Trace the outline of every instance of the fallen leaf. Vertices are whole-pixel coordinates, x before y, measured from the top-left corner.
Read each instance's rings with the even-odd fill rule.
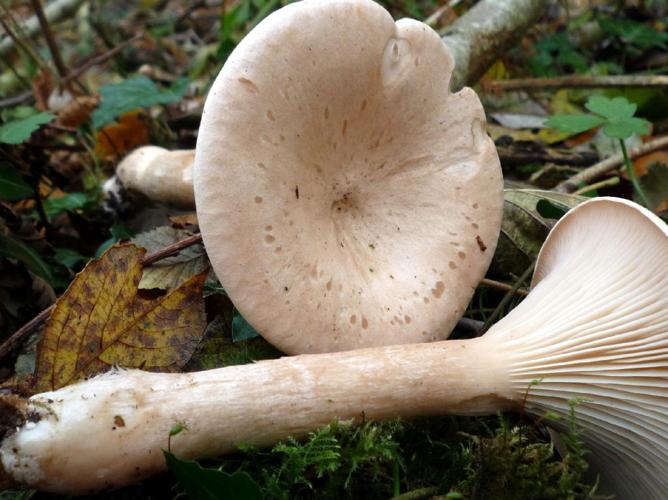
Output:
[[[63,126],[75,128],[90,120],[93,111],[99,103],[99,98],[92,96],[78,96],[73,99],[63,106],[57,113],[57,123]]]
[[[535,259],[551,227],[555,224],[556,220],[545,218],[538,213],[537,206],[539,201],[546,200],[557,207],[567,210],[575,206],[588,198],[569,194],[535,189],[507,189],[503,192],[505,197],[503,221],[496,252],[491,267],[491,274],[500,277],[506,277],[511,274],[520,275]]]
[[[649,208],[658,213],[662,213],[668,211],[668,163],[661,163],[657,162],[649,165],[646,175],[642,176],[639,180],[643,188],[644,193],[648,199],[650,204]]]
[[[163,371],[176,371],[187,362],[200,340],[206,324],[202,290],[206,274],[196,275],[174,291],[154,299],[144,299],[139,296],[137,286],[142,276],[142,261],[145,251],[133,245],[122,245],[110,248],[101,258],[91,262],[76,277],[67,290],[59,299],[45,327],[38,349],[34,389],[38,392],[56,389],[117,366]]]
[[[646,175],[653,164],[659,164],[668,165],[668,148],[664,151],[662,150],[653,152],[639,157],[633,160],[633,164],[634,170],[637,176],[641,177]]]
[[[32,92],[35,99],[35,107],[40,111],[49,111],[48,101],[53,89],[53,76],[51,72],[48,68],[43,68],[36,73],[32,80]]]
[[[143,275],[139,285],[139,289],[161,289],[166,290],[175,288],[195,275],[206,270],[209,266],[208,259],[202,244],[196,244],[182,250],[178,255],[166,258],[144,269]],[[150,231],[139,234],[130,241],[146,249],[149,254],[187,238],[193,234],[189,232],[167,226],[162,226]]]
[[[149,127],[147,121],[141,118],[144,116],[142,112],[134,111],[122,115],[117,123],[110,124],[97,131],[96,136],[95,152],[98,157],[105,158],[116,155],[121,155],[137,147],[149,143]]]

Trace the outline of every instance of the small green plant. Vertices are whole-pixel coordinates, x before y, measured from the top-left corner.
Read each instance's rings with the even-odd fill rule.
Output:
[[[634,188],[644,205],[651,206],[636,176],[624,141],[634,134],[645,135],[650,133],[650,122],[634,116],[637,106],[621,96],[612,99],[602,96],[591,96],[584,106],[592,113],[582,114],[556,115],[546,120],[545,125],[565,132],[580,133],[601,126],[604,134],[612,139],[618,139],[623,156],[627,174]]]

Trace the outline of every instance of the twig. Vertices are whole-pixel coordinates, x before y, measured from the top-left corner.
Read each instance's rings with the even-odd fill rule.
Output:
[[[0,360],[9,354],[20,341],[27,335],[46,321],[56,304],[53,304],[42,311],[30,321],[22,326],[0,345]],[[145,267],[154,263],[160,260],[176,254],[186,248],[202,241],[201,234],[197,233],[196,234],[161,249],[152,254],[146,255],[142,261],[142,265]]]
[[[426,487],[407,492],[393,497],[392,496],[391,500],[421,500],[431,498],[439,492],[439,488],[435,487]]]
[[[598,155],[593,152],[579,152],[564,148],[547,148],[533,144],[513,142],[510,146],[497,146],[497,151],[499,155],[502,165],[524,165],[530,163],[550,163],[559,165],[580,166],[587,166],[598,160]]]
[[[54,0],[47,5],[44,9],[46,19],[51,23],[59,21],[72,15],[79,7],[83,2],[83,0]],[[39,21],[36,16],[31,16],[26,22],[22,23],[21,27],[28,37],[33,37],[40,32],[40,26]],[[11,38],[5,38],[0,41],[0,57],[6,56],[16,48],[15,41]]]
[[[532,272],[534,267],[533,262],[522,274],[506,294],[490,316],[486,320],[481,330],[480,334],[485,333],[489,328],[493,324],[524,282],[528,279]]]
[[[487,88],[492,91],[503,90],[507,91],[514,90],[545,90],[550,89],[573,88],[644,87],[668,87],[668,75],[624,75],[602,76],[578,75],[568,75],[568,76],[549,78],[530,78],[506,80],[496,80],[487,84]]]
[[[583,187],[572,193],[575,195],[579,195],[593,191],[602,188],[617,185],[620,183],[620,178],[617,176],[611,178],[600,181]]]
[[[1,15],[0,18],[0,24],[4,30],[6,35],[7,35],[6,39],[11,41],[25,53],[28,57],[34,61],[37,66],[41,67],[41,62],[38,56],[30,47],[23,43],[10,27],[5,21]]]
[[[545,0],[481,0],[451,25],[447,27],[443,42],[450,50],[456,62],[451,81],[451,88],[458,91],[462,86],[474,84],[489,68],[496,61],[511,47],[518,41],[529,28],[533,27],[545,8]]]
[[[52,31],[41,4],[41,0],[31,0],[32,7],[36,17],[37,17],[41,30],[45,38],[55,66],[61,79],[67,75],[67,71],[58,46],[54,39]]]
[[[202,238],[200,233],[196,233],[184,239],[148,255],[143,259],[142,266],[148,266],[158,261],[178,253],[184,249],[195,244],[202,242]]]
[[[483,285],[500,290],[508,292],[511,292],[516,295],[523,296],[527,296],[529,293],[527,289],[521,288],[516,289],[512,286],[505,283],[485,278],[481,280],[480,284]]]
[[[555,191],[562,192],[571,193],[579,188],[581,184],[588,184],[611,171],[616,169],[623,165],[624,161],[623,155],[621,153],[612,156],[592,166],[587,168],[570,178],[562,182],[555,187]],[[633,159],[668,147],[668,136],[663,136],[631,149],[628,152],[629,157]]]
[[[452,10],[455,6],[461,2],[461,0],[448,0],[428,17],[424,22],[433,28],[438,23],[445,13]]]
[[[21,94],[3,99],[0,100],[0,108],[13,107],[17,105],[22,104],[31,100],[33,96],[32,91],[28,91]]]
[[[117,46],[100,55],[90,59],[64,77],[62,82],[66,83],[80,76],[92,67],[102,64],[113,57],[129,45],[140,39],[144,36],[144,33],[139,33],[128,40],[123,42]]]

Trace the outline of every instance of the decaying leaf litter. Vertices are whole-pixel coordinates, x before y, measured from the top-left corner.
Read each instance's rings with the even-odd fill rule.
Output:
[[[75,271],[109,245],[158,226],[161,231],[196,231],[193,218],[173,217],[113,190],[103,191],[102,184],[121,157],[141,141],[176,149],[192,147],[204,94],[218,68],[243,33],[279,4],[241,3],[223,6],[190,8],[149,5],[134,10],[116,6],[103,13],[96,4],[79,13],[91,30],[72,37],[70,27],[55,20],[52,34],[62,55],[44,58],[36,49],[43,39],[17,38],[20,50],[7,62],[2,117],[2,237],[0,248],[3,269],[1,326],[11,333],[34,316],[67,287]],[[538,124],[551,115],[581,115],[592,96],[629,101],[623,116],[646,118],[653,128],[624,139],[630,152],[642,145],[661,144],[665,123],[665,88],[614,87],[603,90],[594,87],[598,75],[635,74],[644,82],[663,72],[665,6],[651,4],[623,9],[602,2],[586,9],[572,1],[567,8],[555,4],[510,52],[499,52],[480,82],[487,114],[500,118],[487,129],[500,147],[514,146],[506,158],[500,148],[505,177],[516,182],[507,193],[501,240],[488,280],[478,290],[465,316],[483,321],[493,315],[504,293],[492,287],[494,280],[513,286],[532,263],[541,243],[556,218],[581,198],[535,191],[536,186],[550,189],[582,169],[581,157],[594,154],[600,159],[618,153],[619,142],[606,136],[605,130],[578,131],[546,129]],[[492,488],[500,497],[525,498],[530,494],[516,484],[521,475],[517,469],[494,472],[496,466],[480,440],[493,439],[490,448],[503,445],[501,429],[510,424],[513,435],[517,422],[490,423],[500,431],[483,431],[490,421],[469,422],[477,439],[467,442],[443,441],[443,448],[462,448],[439,455],[446,465],[424,467],[433,473],[415,473],[408,461],[430,462],[409,454],[415,432],[395,437],[401,451],[394,459],[378,454],[373,468],[326,486],[325,457],[296,472],[292,483],[270,488],[262,477],[281,477],[289,462],[276,460],[250,473],[273,496],[289,495],[289,491],[361,495],[354,483],[372,477],[379,486],[362,494],[379,497],[432,487],[424,496],[448,493],[483,498],[486,479],[479,474],[490,474],[500,483]],[[227,330],[215,349],[237,353],[234,362],[273,354],[256,339],[232,343],[234,319],[239,318],[214,280],[205,284],[209,315]],[[434,26],[446,33],[450,22],[468,12],[469,2],[449,2],[457,5],[402,4],[389,6],[395,17],[431,18]],[[571,190],[587,195],[641,196],[619,164],[593,178]],[[640,187],[659,214],[666,204],[661,156],[647,167],[634,163]],[[53,112],[67,114],[58,102],[75,103],[98,93],[103,97],[95,112],[74,129],[54,121]],[[529,86],[526,91],[496,93],[493,82],[529,76],[540,78],[566,75],[558,92]],[[70,89],[51,88],[43,73],[59,79],[49,60],[62,57],[81,68],[95,55],[101,62],[74,77]],[[197,259],[179,255],[166,265],[165,282],[150,282],[158,288],[173,288],[176,281],[201,271],[182,263]],[[546,485],[537,497],[580,493],[573,484]],[[594,81],[592,88],[574,90],[568,87],[569,74],[588,73]],[[7,31],[32,10],[2,9]],[[571,154],[574,162],[545,160],[555,144]],[[541,455],[550,448],[521,421],[519,433],[526,432]],[[534,453],[522,445],[513,452],[521,464]],[[111,52],[138,31],[143,36],[107,58]],[[447,477],[455,462],[467,462],[459,477]],[[369,439],[361,432],[350,437],[345,433],[336,439]],[[550,467],[563,467],[568,461],[553,457]],[[343,464],[355,453],[340,451]],[[86,57],[77,56],[80,47],[91,49]],[[505,492],[501,476],[512,486]],[[428,449],[441,437],[436,432]],[[504,309],[518,300],[504,301]],[[524,154],[518,165],[517,149]]]

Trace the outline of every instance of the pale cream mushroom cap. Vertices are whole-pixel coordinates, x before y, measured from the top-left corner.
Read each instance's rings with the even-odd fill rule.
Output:
[[[370,0],[306,0],[284,7],[260,23],[236,48],[216,79],[206,101],[196,149],[194,183],[198,217],[207,251],[217,276],[240,312],[269,341],[287,353],[325,352],[372,346],[445,339],[464,311],[495,250],[502,213],[502,174],[494,144],[485,132],[485,115],[476,94],[468,88],[452,95],[448,89],[454,61],[438,35],[425,24],[405,18],[395,23],[388,12]]]
[[[132,191],[141,193],[153,201],[176,207],[191,208],[194,204],[192,173],[195,152],[191,150],[180,150],[170,151],[157,146],[144,146],[134,150],[121,161],[116,169],[116,174],[124,187]]]

